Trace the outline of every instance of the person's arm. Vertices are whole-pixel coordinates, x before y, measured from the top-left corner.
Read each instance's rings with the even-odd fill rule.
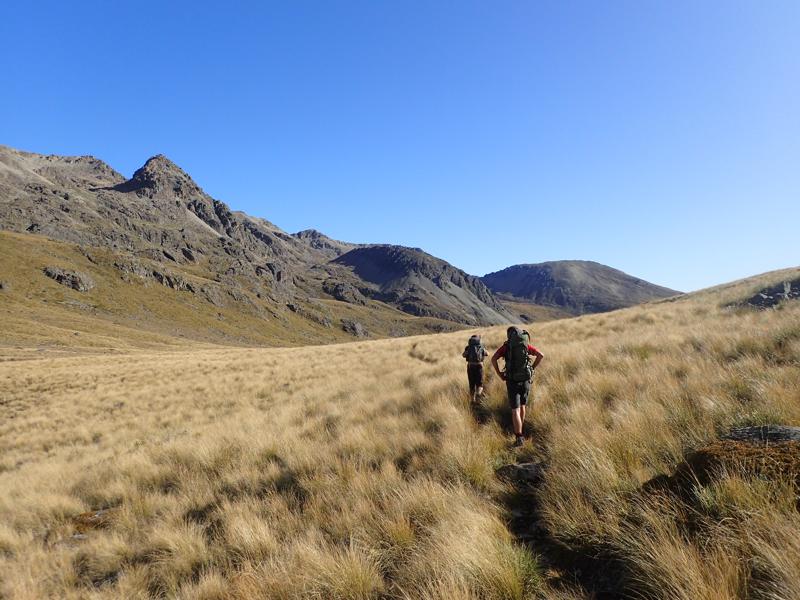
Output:
[[[528,351],[529,349],[529,354],[535,356],[534,363],[533,361],[532,367],[535,371],[536,368],[542,360],[544,356],[539,350],[534,347],[529,346]]]
[[[506,380],[506,376],[505,373],[500,371],[498,364],[498,359],[504,355],[503,348],[504,350],[505,346],[501,346],[493,355],[491,359],[492,366],[497,374],[502,380]]]
[[[464,358],[467,358],[467,354],[468,348],[465,348],[465,349],[462,354],[463,359]]]

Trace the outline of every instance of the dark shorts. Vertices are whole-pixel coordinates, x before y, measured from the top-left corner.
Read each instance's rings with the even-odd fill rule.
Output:
[[[529,395],[531,387],[531,381],[524,381],[519,383],[507,382],[507,388],[509,403],[511,408],[514,409],[527,405]]]
[[[470,389],[471,393],[477,388],[483,386],[483,365],[480,364],[476,365],[467,365],[467,372]]]

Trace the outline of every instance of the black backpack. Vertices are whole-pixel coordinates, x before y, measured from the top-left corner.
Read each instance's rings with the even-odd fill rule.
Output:
[[[466,351],[466,359],[468,363],[482,363],[484,356],[484,347],[479,336],[473,334],[469,339]]]
[[[518,383],[529,381],[532,377],[533,371],[528,351],[529,339],[529,335],[527,331],[515,327],[510,329],[508,333],[507,350],[505,356],[505,362],[507,381]]]

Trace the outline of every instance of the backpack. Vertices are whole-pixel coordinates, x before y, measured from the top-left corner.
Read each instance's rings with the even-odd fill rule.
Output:
[[[484,356],[484,347],[481,342],[480,337],[473,335],[469,339],[466,351],[466,359],[468,363],[482,363]]]
[[[522,383],[531,379],[533,372],[528,352],[529,336],[528,332],[515,327],[510,329],[508,334],[507,349],[505,356],[505,362],[507,381],[515,383]]]

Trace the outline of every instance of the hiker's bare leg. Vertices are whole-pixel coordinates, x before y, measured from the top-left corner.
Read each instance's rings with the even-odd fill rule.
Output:
[[[513,408],[512,411],[512,420],[514,432],[515,436],[522,436],[522,421],[521,417],[520,408]]]
[[[522,405],[520,408],[520,434],[523,432],[525,419],[526,417],[526,405]]]

